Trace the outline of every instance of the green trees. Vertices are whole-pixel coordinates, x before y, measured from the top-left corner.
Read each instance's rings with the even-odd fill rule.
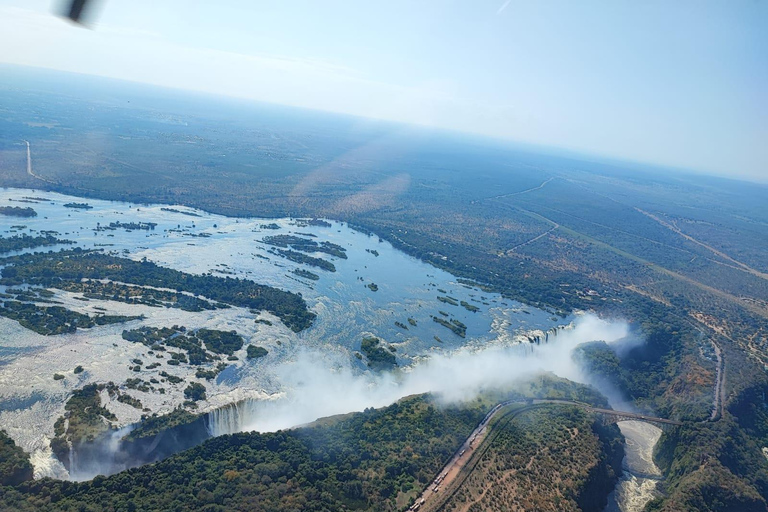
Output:
[[[4,430],[0,430],[0,486],[11,486],[16,485],[33,478],[33,467],[29,460],[28,455],[9,438]]]
[[[185,398],[192,401],[206,400],[206,390],[205,386],[201,384],[196,382],[192,382],[185,388],[184,393]]]
[[[74,242],[67,240],[58,239],[50,234],[46,234],[42,236],[32,236],[24,234],[8,237],[0,237],[0,253],[10,252],[23,249],[62,244],[73,244]]]
[[[69,310],[60,306],[42,306],[16,300],[5,300],[0,306],[0,315],[18,321],[21,325],[42,335],[52,335],[75,332],[79,328],[89,328],[99,325],[118,323],[141,318],[141,316],[99,315],[93,316]]]
[[[81,483],[46,480],[33,481],[16,490],[8,488],[0,492],[0,509],[25,510],[129,510],[131,502],[137,511],[202,510],[217,512],[236,510],[261,510],[269,512],[367,510],[393,511],[431,479],[485,415],[485,409],[477,406],[439,407],[424,395],[405,399],[386,408],[330,419],[300,429],[263,434],[255,433],[220,436],[155,464]],[[196,421],[187,413],[179,411],[168,417],[156,418],[155,423]]]
[[[343,259],[347,259],[346,249],[339,245],[328,241],[318,242],[306,238],[293,235],[288,235],[282,234],[278,235],[264,237],[263,242],[276,247],[287,248],[289,247],[297,251],[310,253],[317,252],[325,253]]]
[[[136,261],[104,254],[76,249],[52,254],[37,254],[7,258],[0,283],[8,285],[30,284],[62,288],[84,279],[103,279],[141,286],[168,288],[203,296],[222,303],[259,310],[265,310],[278,316],[288,328],[298,332],[310,326],[316,315],[308,310],[306,303],[300,295],[238,278],[224,278],[208,275],[194,275],[159,266],[147,261]]]
[[[22,217],[24,218],[35,217],[37,216],[37,212],[33,208],[29,207],[2,206],[1,206],[0,207],[0,214],[9,216]]]
[[[257,359],[266,356],[268,353],[268,351],[262,347],[257,346],[253,345],[249,345],[247,348],[247,359]]]
[[[224,331],[204,329],[199,329],[196,333],[197,338],[203,341],[208,350],[220,354],[232,355],[236,351],[241,349],[243,345],[243,338],[234,331]]]
[[[368,365],[375,370],[386,370],[397,366],[396,359],[392,352],[386,348],[377,337],[366,337],[362,339],[361,350],[364,353],[368,360]]]

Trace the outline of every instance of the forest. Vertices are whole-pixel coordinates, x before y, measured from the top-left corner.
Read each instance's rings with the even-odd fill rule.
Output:
[[[58,288],[85,279],[106,279],[141,286],[148,286],[174,289],[178,292],[186,292],[226,304],[260,310],[265,310],[278,316],[286,326],[297,332],[309,327],[314,319],[314,314],[308,310],[306,303],[299,295],[238,278],[224,278],[208,275],[194,275],[159,266],[149,261],[136,261],[96,252],[83,251],[78,249],[49,254],[39,253],[22,257],[10,257],[3,260],[6,266],[2,270],[0,284],[13,285],[28,284]]]
[[[22,234],[9,237],[0,237],[0,253],[6,253],[25,249],[56,245],[73,244],[73,241],[60,239],[50,234],[45,234],[36,236],[32,236],[27,234]]]
[[[29,207],[0,206],[0,215],[4,215],[9,216],[26,218],[33,217],[37,217],[37,212],[33,208]]]
[[[287,511],[404,510],[431,480],[483,417],[498,396],[488,396],[456,406],[438,405],[428,394],[405,398],[389,407],[324,419],[302,428],[271,433],[245,433],[212,438],[201,445],[173,456],[161,462],[81,483],[45,479],[25,482],[0,494],[0,508],[20,511],[42,509],[60,511],[180,511],[192,508],[209,511],[242,510]],[[609,455],[598,439],[607,443],[615,433],[598,435],[592,432],[594,419],[567,408],[556,407],[546,414],[553,426],[538,433],[532,427],[535,417],[522,427],[527,435],[525,450],[547,451],[561,444],[560,450],[580,450],[573,464],[561,469],[561,476],[573,480],[572,495],[577,497],[590,488],[587,474]],[[563,429],[582,429],[590,443],[563,444]],[[602,480],[601,497],[607,495],[613,477],[606,474],[592,480]],[[586,392],[566,384],[564,389],[574,397]],[[503,444],[493,444],[492,453],[507,451]],[[547,380],[542,380],[539,389],[546,394]],[[510,423],[510,434],[515,436],[518,428]],[[552,492],[542,487],[531,492]],[[534,471],[548,471],[543,464]]]

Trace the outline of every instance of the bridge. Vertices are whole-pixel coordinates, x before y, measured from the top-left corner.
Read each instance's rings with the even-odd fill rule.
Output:
[[[574,405],[581,407],[586,410],[600,415],[605,425],[616,423],[620,421],[626,421],[630,420],[639,421],[650,423],[664,429],[674,426],[680,426],[684,424],[678,421],[636,413],[599,408],[591,406],[585,403],[567,400],[533,400],[533,404],[551,404]]]
[[[408,510],[412,512],[434,512],[443,511],[445,506],[462,485],[482,457],[497,433],[490,424],[493,418],[499,416],[511,420],[517,416],[530,410],[549,405],[559,405],[576,406],[601,416],[604,425],[628,420],[641,421],[651,423],[663,429],[681,425],[681,422],[642,414],[595,407],[583,402],[567,400],[549,399],[532,399],[525,400],[512,399],[499,403],[492,408],[447,463],[416,499]],[[518,408],[510,410],[505,408],[516,404]]]

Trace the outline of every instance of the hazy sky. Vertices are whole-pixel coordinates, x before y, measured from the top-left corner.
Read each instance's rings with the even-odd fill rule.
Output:
[[[49,0],[0,0],[0,61],[65,70],[366,116],[442,127],[635,160],[661,163],[768,182],[768,0],[597,0],[346,0],[107,0],[101,4],[91,30],[76,27],[50,14],[61,6]]]

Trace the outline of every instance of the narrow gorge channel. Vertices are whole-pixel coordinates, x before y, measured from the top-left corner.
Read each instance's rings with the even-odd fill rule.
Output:
[[[648,423],[636,421],[622,421],[617,424],[626,440],[625,449],[625,456],[622,463],[623,473],[614,490],[609,496],[605,512],[641,512],[647,503],[659,494],[658,485],[663,478],[660,470],[653,461],[653,450],[661,435],[661,429]]]

